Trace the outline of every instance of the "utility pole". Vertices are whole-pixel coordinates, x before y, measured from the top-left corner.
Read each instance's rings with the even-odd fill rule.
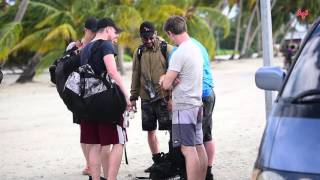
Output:
[[[271,11],[271,0],[260,0],[261,12],[261,21],[262,29],[263,57],[263,66],[272,66],[273,64],[273,49],[272,30]],[[265,91],[265,96],[266,112],[266,116],[267,120],[270,112],[272,107],[273,99],[272,91]]]

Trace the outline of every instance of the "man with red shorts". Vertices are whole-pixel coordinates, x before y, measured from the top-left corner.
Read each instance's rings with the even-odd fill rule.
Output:
[[[99,122],[89,118],[81,120],[81,143],[88,144],[89,160],[89,165],[92,177],[93,180],[100,180],[100,168],[102,163],[104,175],[105,178],[109,180],[115,180],[119,169],[122,157],[124,144],[126,140],[126,135],[125,128],[120,125],[103,122]],[[112,42],[115,42],[118,37],[119,32],[121,31],[110,18],[104,18],[98,21],[96,37],[85,47],[81,53],[81,64],[83,65],[86,59],[88,59],[88,64],[90,64],[96,74],[100,74],[107,71],[109,76],[117,83],[124,94],[127,101],[128,107],[130,107],[130,102],[128,96],[127,90],[124,85],[124,82],[117,69],[114,56],[116,55]],[[90,59],[91,51],[94,45],[97,40],[104,40],[98,50],[101,57],[99,58],[94,58]],[[123,121],[122,114],[119,114],[119,122]],[[107,122],[112,122],[109,117],[105,117]]]

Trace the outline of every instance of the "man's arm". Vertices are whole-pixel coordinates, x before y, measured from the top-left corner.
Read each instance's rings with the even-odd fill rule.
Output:
[[[170,70],[166,72],[166,74],[160,77],[159,83],[162,87],[163,89],[168,90],[172,89],[173,88],[173,84],[175,80],[178,76],[178,72]]]
[[[116,83],[120,88],[124,94],[126,98],[127,104],[129,106],[131,106],[129,99],[129,96],[127,91],[126,90],[124,82],[120,74],[117,70],[116,64],[114,56],[114,54],[108,54],[103,57],[104,62],[106,66],[107,70],[108,73],[111,77]]]
[[[130,93],[131,93],[130,100],[133,101],[137,100],[139,96],[140,86],[140,79],[141,71],[140,62],[137,57],[137,52],[136,50],[133,56],[132,69],[131,90]]]

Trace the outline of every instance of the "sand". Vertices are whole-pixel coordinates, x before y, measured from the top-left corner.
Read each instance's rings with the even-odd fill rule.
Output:
[[[6,74],[0,88],[0,179],[5,180],[36,180],[41,179],[52,180],[71,179],[69,180],[88,179],[86,176],[80,175],[85,163],[79,144],[79,126],[72,123],[72,116],[59,97],[53,84],[50,83],[48,72],[36,77],[34,82],[25,84],[13,84],[17,76]],[[236,180],[249,179],[256,156],[265,123],[264,98],[264,92],[254,86],[254,73],[262,64],[262,59],[250,59],[218,62],[212,63],[213,74],[215,82],[215,90],[217,98],[213,116],[214,121],[213,125],[214,139],[216,143],[216,153],[214,169],[215,179],[222,180]],[[148,148],[146,132],[141,131],[141,115],[139,110],[131,121],[128,130],[129,141],[126,146],[130,165],[126,165],[123,157],[118,179],[123,180],[132,179],[136,176],[148,176],[142,171],[151,164],[151,155]],[[161,143],[161,150],[166,152],[168,148],[167,142],[169,137],[168,133],[158,132]],[[124,77],[127,87],[130,87],[131,71],[131,64],[125,63],[126,74]],[[280,60],[275,59],[276,63],[280,64]]]

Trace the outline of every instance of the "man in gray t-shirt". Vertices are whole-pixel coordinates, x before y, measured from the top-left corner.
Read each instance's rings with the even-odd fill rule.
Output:
[[[187,32],[187,28],[185,20],[179,16],[171,16],[166,22],[164,26],[164,30],[172,41],[174,41],[178,46],[177,50],[172,55],[167,73],[161,77],[159,82],[164,89],[173,89],[172,96],[173,110],[172,117],[172,137],[173,147],[181,146],[181,151],[185,158],[186,162],[186,167],[188,180],[205,179],[207,164],[207,155],[203,143],[202,120],[202,87],[203,65],[204,60],[199,47],[192,41]]]

